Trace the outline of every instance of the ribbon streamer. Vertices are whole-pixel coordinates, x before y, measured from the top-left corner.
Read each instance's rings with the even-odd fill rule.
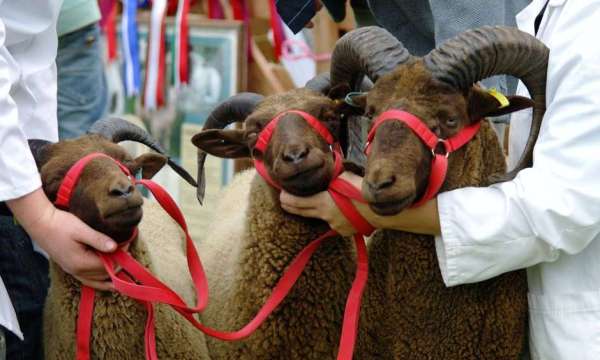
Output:
[[[140,65],[139,58],[138,35],[136,15],[138,4],[137,0],[123,0],[123,13],[121,21],[121,29],[123,50],[124,70],[124,80],[126,96],[135,96],[139,94],[140,86]]]
[[[282,21],[277,11],[276,6],[275,0],[269,0],[270,20],[271,27],[273,34],[274,50],[275,58],[278,62],[282,54],[283,43],[285,39],[284,31],[282,25]]]
[[[151,18],[148,45],[144,92],[144,105],[147,110],[155,110],[164,105],[164,84],[165,62],[165,28],[164,21],[166,14],[167,0],[154,0],[151,13]]]
[[[102,5],[103,11],[104,11],[102,21],[102,28],[106,36],[107,44],[107,54],[108,62],[111,63],[117,58],[117,43],[115,26],[115,22],[117,11],[116,0],[111,0],[109,1],[104,1]]]
[[[288,60],[293,61],[308,58],[317,61],[326,61],[331,59],[331,53],[320,53],[318,54],[314,53],[306,43],[306,42],[295,39],[286,39],[282,45],[282,58]]]
[[[224,19],[225,17],[224,11],[219,0],[208,0],[208,15],[209,19]]]
[[[188,17],[190,4],[190,0],[179,0],[176,17],[175,40],[175,59],[174,64],[175,68],[174,75],[175,85],[177,89],[183,84],[187,84],[189,80],[189,30]]]

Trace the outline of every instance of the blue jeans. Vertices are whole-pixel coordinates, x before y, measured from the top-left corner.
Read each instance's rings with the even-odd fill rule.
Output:
[[[98,24],[94,23],[78,30],[64,35],[60,36],[56,61],[58,73],[58,116],[59,138],[64,139],[77,137],[85,133],[95,121],[101,118],[106,113],[108,92],[103,63],[100,39],[100,32]]]
[[[5,330],[4,334],[6,342],[6,359],[17,360],[43,359],[42,338],[42,318],[43,308],[49,284],[48,273],[48,262],[45,257],[34,251],[30,238],[22,228],[14,224],[12,217],[0,216],[0,274],[5,284],[16,312],[19,323],[25,339],[23,342],[13,334]]]

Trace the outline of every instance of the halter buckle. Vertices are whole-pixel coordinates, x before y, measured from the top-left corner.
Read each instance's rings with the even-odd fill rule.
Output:
[[[446,139],[444,139],[438,138],[434,146],[432,147],[431,152],[433,157],[437,156],[438,155],[442,155],[446,157],[444,158],[448,158],[450,153],[449,144]],[[441,148],[443,148],[443,152],[436,152],[437,149],[440,148],[439,144],[442,144]]]

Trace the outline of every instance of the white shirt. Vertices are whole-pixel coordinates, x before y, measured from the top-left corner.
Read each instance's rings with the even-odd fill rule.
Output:
[[[547,109],[534,153],[534,167],[520,171],[515,180],[485,188],[464,188],[438,195],[442,236],[435,240],[443,278],[448,286],[479,281],[519,268],[528,268],[531,355],[533,359],[600,359],[600,48],[598,36],[600,28],[600,0],[550,0],[537,35],[550,49],[546,93]],[[510,134],[510,166],[514,165],[524,147],[531,119],[531,111],[524,111],[513,115]],[[547,0],[535,0],[516,17],[520,29],[533,34],[535,18]],[[518,93],[528,94],[521,83]]]
[[[51,141],[58,141],[56,113],[56,74],[55,61],[57,46],[56,21],[62,0],[0,0],[0,201],[18,198],[40,188],[41,182],[37,169],[27,143],[27,139],[43,139]],[[0,278],[0,324],[20,337],[23,337],[3,283]]]

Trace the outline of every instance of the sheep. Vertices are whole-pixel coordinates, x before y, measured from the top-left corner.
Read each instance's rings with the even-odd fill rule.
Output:
[[[143,200],[140,193],[115,163],[106,158],[95,159],[86,167],[74,192],[69,211],[97,230],[102,232],[121,242],[128,239],[134,227],[139,224],[139,234],[128,250],[135,258],[180,294],[190,304],[195,302],[195,294],[186,264],[184,236],[178,225],[157,204],[147,203],[142,206]],[[54,199],[61,181],[68,169],[80,158],[92,152],[101,152],[121,161],[134,173],[140,169],[144,178],[150,178],[168,162],[195,185],[193,178],[164,155],[156,153],[146,153],[134,159],[121,147],[114,143],[123,140],[132,140],[144,143],[152,148],[164,153],[161,147],[142,130],[120,119],[110,119],[96,124],[91,131],[96,133],[83,136],[77,139],[51,143],[32,141],[31,145],[41,176],[44,191],[50,199]],[[145,359],[144,334],[146,311],[143,305],[130,298],[111,292],[96,292],[92,334],[90,341],[90,355],[92,359]],[[52,360],[75,358],[75,331],[81,284],[51,261],[50,270],[51,283],[44,311],[44,343],[45,359]],[[172,309],[158,304],[155,311],[157,352],[160,359],[209,359],[204,336]]]
[[[545,108],[545,83],[548,49],[533,37],[513,29],[501,27],[485,27],[464,33],[442,45],[423,58],[413,57],[385,30],[378,28],[363,28],[347,34],[336,46],[333,56],[331,74],[332,84],[351,83],[361,74],[365,74],[375,81],[373,89],[366,95],[352,99],[363,106],[366,116],[373,118],[391,108],[401,109],[416,115],[440,138],[450,137],[467,125],[488,116],[507,113],[534,105],[531,133],[525,152],[516,168],[505,176],[497,176],[505,171],[505,158],[494,131],[487,121],[482,121],[479,133],[465,146],[449,155],[448,173],[442,191],[468,186],[486,186],[495,180],[511,178],[521,169],[531,164],[533,147]],[[383,229],[374,234],[369,244],[370,262],[370,277],[365,296],[362,318],[368,329],[374,338],[380,339],[378,359],[515,359],[527,352],[527,284],[524,270],[514,271],[483,282],[447,288],[443,282],[437,260],[433,237]],[[421,198],[428,183],[432,154],[406,125],[398,121],[388,121],[381,124],[372,140],[365,167],[362,193],[373,211],[381,215],[396,214]],[[521,78],[532,94],[533,101],[520,97],[509,97],[510,105],[505,108],[489,93],[473,85],[477,81],[496,74],[508,74]],[[370,62],[373,57],[377,61],[389,60],[385,67]],[[388,43],[388,48],[371,48],[376,43]]]
[[[239,329],[249,321],[263,304],[289,263],[306,244],[328,230],[327,224],[319,220],[303,218],[286,213],[280,207],[277,190],[269,185],[252,169],[237,176],[230,187],[226,190],[216,211],[222,214],[222,221],[214,224],[199,247],[210,285],[210,300],[207,309],[201,316],[204,323],[222,330],[233,331]],[[253,94],[240,94],[222,104],[213,111],[203,130],[191,139],[199,149],[199,175],[206,152],[221,157],[247,157],[252,155],[263,160],[270,175],[288,192],[300,195],[308,195],[327,189],[333,173],[333,159],[328,145],[309,125],[296,114],[285,115],[277,126],[271,142],[264,154],[257,153],[254,148],[258,132],[276,115],[284,110],[295,109],[304,111],[321,120],[335,137],[339,132],[338,102],[311,90],[303,88],[264,98]],[[289,295],[255,333],[242,341],[229,342],[207,339],[209,351],[214,359],[333,359],[337,353],[346,298],[354,276],[355,250],[350,240],[334,236],[325,242],[315,254]],[[245,129],[222,129],[230,123],[245,120]],[[200,175],[199,187],[201,199],[203,181]]]

